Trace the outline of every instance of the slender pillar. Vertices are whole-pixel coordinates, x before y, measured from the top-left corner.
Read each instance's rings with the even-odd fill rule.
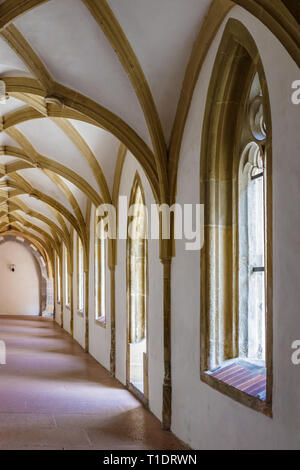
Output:
[[[74,277],[73,266],[73,261],[71,264],[70,283],[71,290],[70,307],[70,333],[72,336],[73,338],[74,320],[74,292],[73,281]]]
[[[85,352],[88,353],[89,351],[89,268],[88,265],[84,272],[85,276],[85,307],[84,311],[85,315]]]
[[[61,247],[60,265],[60,282],[61,286],[60,305],[61,314],[60,319],[60,325],[62,329],[63,327],[63,309],[65,296],[63,286],[63,251]]]
[[[57,269],[56,254],[54,250],[53,249],[52,262],[52,274],[53,278],[52,291],[52,305],[53,303],[52,318],[55,323],[56,314],[56,310],[57,292]],[[48,276],[49,274],[49,267],[48,269]]]
[[[111,297],[111,339],[110,362],[110,372],[112,376],[115,376],[116,350],[116,346],[115,319],[115,266],[110,266],[110,275]]]
[[[163,394],[162,426],[164,430],[170,430],[171,426],[172,402],[171,362],[171,264],[172,258],[169,256],[160,258],[163,265],[163,280],[164,286],[163,290],[164,292],[163,306],[164,324],[164,371]]]

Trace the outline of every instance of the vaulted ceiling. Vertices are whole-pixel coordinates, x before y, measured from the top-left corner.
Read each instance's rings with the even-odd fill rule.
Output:
[[[71,226],[85,239],[86,210],[89,201],[96,205],[111,201],[116,163],[120,152],[126,146],[142,165],[158,200],[165,200],[168,183],[168,151],[172,145],[178,103],[184,99],[182,89],[193,46],[204,24],[209,27],[207,15],[213,5],[216,9],[222,4],[223,17],[236,3],[243,4],[243,0],[235,2],[226,0],[0,0],[0,80],[5,83],[8,99],[0,105],[0,232],[5,233],[9,231],[20,232],[36,241],[42,248],[57,248],[61,240],[68,244]],[[215,31],[210,31],[211,41]]]
[[[193,43],[209,6],[211,0],[189,0],[189,8],[185,8],[183,0],[160,1],[130,0],[113,0],[106,2],[71,0],[53,0],[29,2],[1,2],[1,17],[9,21],[1,23],[0,54],[0,79],[5,82],[9,99],[0,105],[2,128],[0,136],[1,210],[0,229],[25,231],[48,246],[56,247],[59,240],[68,238],[71,225],[83,235],[88,199],[97,205],[102,201],[111,202],[115,168],[120,146],[120,137],[132,152],[139,146],[138,156],[156,185],[157,172],[153,156],[155,141],[151,135],[151,117],[145,117],[144,107],[150,104],[160,118],[159,132],[166,146],[169,141],[184,73]],[[141,98],[135,88],[140,85],[129,76],[128,61],[130,67],[139,69],[140,80],[147,84],[148,97]],[[104,120],[92,121],[93,114],[105,114]],[[129,58],[121,58],[122,46],[129,50]],[[69,105],[79,93],[80,99],[75,108]],[[110,120],[121,124],[121,131],[116,129],[116,125]],[[90,114],[85,112],[84,105],[89,107]],[[123,133],[127,134],[127,141],[121,138]]]

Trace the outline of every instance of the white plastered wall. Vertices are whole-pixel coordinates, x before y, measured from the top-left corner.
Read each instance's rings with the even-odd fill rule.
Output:
[[[40,282],[37,263],[28,249],[19,243],[11,241],[0,244],[0,284],[1,314],[18,315],[39,315],[40,311]],[[9,268],[10,263],[15,265],[15,270],[13,273]]]
[[[221,394],[200,381],[200,252],[185,252],[183,241],[176,241],[176,255],[172,270],[172,379],[173,383],[172,430],[176,435],[195,449],[238,449],[299,448],[300,438],[300,404],[299,400],[300,378],[300,366],[294,366],[291,361],[291,342],[300,338],[299,295],[300,287],[299,262],[299,234],[300,224],[299,201],[299,177],[300,171],[299,148],[299,107],[291,103],[291,83],[299,77],[299,70],[284,48],[266,27],[254,17],[239,7],[235,7],[228,16],[238,19],[245,25],[255,39],[265,70],[270,96],[273,136],[273,256],[274,294],[273,298],[274,354],[273,420]],[[210,49],[199,77],[185,129],[179,164],[177,203],[200,203],[199,189],[201,134],[208,87],[214,61],[226,22],[224,22]]]

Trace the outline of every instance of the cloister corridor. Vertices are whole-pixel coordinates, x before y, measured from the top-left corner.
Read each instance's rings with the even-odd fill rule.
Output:
[[[176,464],[176,456],[198,457],[193,466],[202,463],[202,451],[300,450],[300,317],[299,313],[300,265],[300,0],[0,0],[0,455],[19,456],[23,469],[28,454],[30,467],[40,457],[55,469],[65,458],[69,469],[73,455],[77,466],[94,470],[100,465],[143,465],[150,454],[149,464]]]
[[[120,449],[134,450],[145,449],[183,449],[182,445],[171,433],[163,431],[159,421],[141,405],[139,401],[116,380],[110,377],[109,373],[88,354],[63,330],[51,320],[45,318],[13,316],[0,316],[1,336],[7,346],[7,364],[0,367],[0,449],[32,449],[36,450],[75,449]]]

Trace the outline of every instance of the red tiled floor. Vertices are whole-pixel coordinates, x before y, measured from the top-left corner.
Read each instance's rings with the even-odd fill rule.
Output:
[[[89,355],[84,353],[78,344],[57,325],[50,320],[28,317],[0,317],[0,339],[5,341],[7,348],[7,365],[0,365],[0,449],[172,449],[183,449],[182,444],[170,433],[162,431],[159,421],[140,404],[131,393],[123,387],[102,367]]]

